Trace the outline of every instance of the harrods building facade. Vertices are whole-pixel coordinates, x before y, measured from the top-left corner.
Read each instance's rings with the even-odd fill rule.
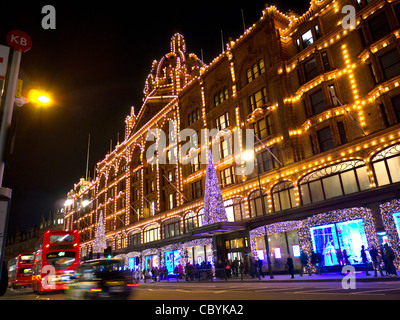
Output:
[[[126,119],[125,139],[96,166],[96,178],[91,181],[80,180],[68,194],[72,204],[65,207],[64,229],[78,229],[81,236],[81,260],[91,256],[99,215],[103,215],[108,246],[132,268],[166,267],[171,270],[178,264],[209,262],[237,258],[246,260],[250,257],[265,260],[264,234],[267,229],[272,265],[275,271],[283,270],[289,253],[293,258],[298,269],[300,251],[307,253],[318,250],[323,256],[323,264],[330,267],[338,264],[337,251],[346,249],[354,264],[359,263],[361,246],[372,247],[388,243],[399,256],[400,184],[400,2],[379,0],[312,1],[308,11],[300,16],[292,12],[283,13],[274,7],[265,8],[261,18],[242,35],[226,45],[226,50],[206,66],[196,55],[187,52],[184,36],[176,33],[171,39],[169,52],[158,61],[154,61],[145,83],[143,104],[137,115],[133,109]],[[184,156],[190,163],[185,165],[178,155],[186,142],[167,134],[167,144],[163,151],[168,163],[150,162],[145,152],[156,142],[146,140],[149,130],[158,129],[168,133],[171,120],[176,123],[176,133],[189,127],[200,134],[202,129],[229,129],[231,133],[241,135],[241,151],[245,152],[245,129],[254,129],[257,165],[251,175],[239,175],[235,169],[243,165],[233,153],[233,136],[221,134],[210,138],[202,145],[200,139]],[[220,160],[215,165],[223,196],[228,222],[203,225],[206,164],[201,161],[201,151],[217,145]],[[343,29],[341,7],[352,4],[356,9],[356,28]],[[261,189],[258,181],[258,171],[260,175]]]

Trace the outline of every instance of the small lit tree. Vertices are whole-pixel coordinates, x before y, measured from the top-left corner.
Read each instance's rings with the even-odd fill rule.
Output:
[[[203,224],[211,224],[221,222],[226,222],[228,221],[225,209],[223,198],[215,168],[213,161],[212,154],[211,150],[209,150],[208,161],[206,172],[205,188],[204,205],[204,211]]]
[[[101,210],[99,217],[99,219],[95,234],[95,237],[93,247],[93,253],[102,254],[104,254],[104,251],[107,247],[105,234],[105,230],[103,220],[103,214]]]

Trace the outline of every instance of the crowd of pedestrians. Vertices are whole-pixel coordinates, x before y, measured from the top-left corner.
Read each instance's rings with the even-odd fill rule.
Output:
[[[156,267],[145,269],[141,271],[137,270],[132,272],[134,278],[139,283],[141,279],[145,282],[150,280],[155,282],[164,280],[169,281],[172,276],[175,280],[184,279],[187,281],[213,280],[214,275],[220,279],[239,278],[243,279],[244,276],[249,276],[253,279],[263,277],[269,273],[267,269],[266,264],[263,260],[251,258],[242,260],[236,257],[233,261],[226,259],[223,262],[220,258],[213,267],[210,262],[203,261],[201,264],[195,264],[187,263],[184,267],[179,263],[174,269],[172,273],[169,273],[166,267]],[[377,277],[379,271],[380,276],[397,276],[396,267],[394,262],[396,258],[395,253],[391,247],[386,244],[377,248],[373,246],[369,249],[362,245],[360,251],[361,260],[357,264],[362,266],[365,271],[366,276],[371,276],[370,270],[374,271],[374,277]],[[320,275],[324,271],[323,260],[323,256],[318,251],[312,252],[310,258],[303,250],[300,255],[300,260],[301,266],[299,276],[306,274],[310,276],[314,273]],[[336,250],[336,256],[341,273],[342,266],[351,265],[351,256],[345,251]],[[289,255],[286,260],[286,269],[292,279],[295,277],[295,268],[293,258]]]
[[[379,248],[379,249],[373,246],[369,250],[362,244],[360,251],[360,256],[361,260],[357,263],[362,265],[367,277],[371,275],[368,271],[372,269],[374,272],[374,277],[377,277],[379,272],[381,276],[385,276],[383,271],[385,271],[386,276],[397,276],[396,267],[394,262],[396,258],[395,252],[387,243]],[[300,271],[300,276],[303,276],[304,273],[308,273],[311,277],[312,270],[316,270],[316,274],[320,275],[323,269],[323,256],[317,251],[311,253],[311,263],[309,263],[307,255],[301,251],[300,260],[302,267]],[[345,249],[342,251],[339,249],[336,250],[336,257],[340,268],[347,265],[351,265],[350,256]],[[291,258],[289,257],[287,262],[289,273],[293,274],[292,267],[293,263]],[[368,251],[371,260],[370,262],[367,253]]]

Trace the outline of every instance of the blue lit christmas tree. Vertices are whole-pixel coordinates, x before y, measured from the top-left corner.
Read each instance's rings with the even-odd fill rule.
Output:
[[[93,253],[103,254],[105,249],[107,248],[106,242],[105,231],[103,220],[103,214],[101,210],[100,214],[98,224],[96,229],[94,242],[93,247]]]
[[[212,156],[211,150],[209,150],[208,161],[206,172],[205,188],[204,205],[204,210],[203,225],[210,224],[221,222],[226,222],[228,221],[225,209],[223,198],[215,168],[213,161]]]

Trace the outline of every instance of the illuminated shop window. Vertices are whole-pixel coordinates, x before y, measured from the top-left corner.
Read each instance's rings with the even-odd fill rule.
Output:
[[[368,249],[368,245],[364,228],[364,224],[362,219],[355,220],[338,223],[334,223],[310,228],[310,232],[312,237],[313,251],[322,254],[322,261],[321,265],[326,266],[339,265],[338,257],[339,249],[343,254],[345,250],[351,264],[362,264],[361,253],[361,245]],[[368,257],[369,255],[368,250],[366,252]]]
[[[165,267],[167,268],[168,272],[168,274],[174,274],[174,271],[177,266],[181,263],[181,258],[180,251],[178,250],[173,250],[175,251],[171,251],[165,252]]]
[[[393,218],[395,222],[396,228],[399,236],[400,238],[400,212],[395,213],[393,214]]]

